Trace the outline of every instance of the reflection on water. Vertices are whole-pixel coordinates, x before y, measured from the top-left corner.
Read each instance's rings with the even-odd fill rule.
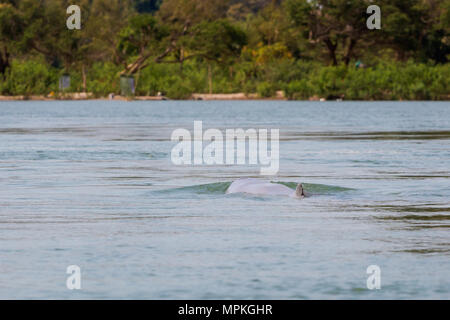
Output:
[[[386,220],[398,220],[402,221],[407,220],[414,220],[433,221],[450,220],[450,215],[433,215],[429,216],[417,215],[406,215],[404,216],[387,216],[377,217],[377,219]],[[422,211],[413,211],[416,212],[440,212],[435,208],[422,208],[421,207]],[[450,212],[447,208],[443,208],[442,212]],[[404,211],[399,211],[402,212],[410,212],[406,210]]]
[[[347,102],[333,103],[261,101],[229,102],[214,101],[116,102],[100,101],[58,102],[1,102],[0,108],[0,298],[67,298],[234,299],[448,298],[450,293],[450,201],[450,121],[449,104],[445,102]],[[294,189],[300,181],[312,197],[301,199],[234,194],[226,196],[225,191],[233,180],[243,177],[259,178],[259,166],[173,166],[170,160],[172,131],[178,128],[193,129],[194,120],[202,120],[205,128],[280,128],[280,175],[267,179]],[[73,264],[80,265],[83,276],[83,291],[73,292],[65,289],[66,267]],[[377,264],[382,269],[382,290],[366,290],[367,266]]]
[[[329,140],[349,140],[353,139],[360,140],[415,140],[442,139],[450,139],[450,131],[391,131],[393,132],[385,131],[379,132],[378,130],[373,132],[330,132],[292,133],[287,135],[283,140],[301,140],[306,139]]]
[[[403,252],[409,253],[420,254],[431,254],[438,253],[436,254],[443,253],[449,253],[450,251],[450,249],[446,248],[447,249],[418,249],[404,250]],[[449,246],[450,244],[449,242],[446,246]]]

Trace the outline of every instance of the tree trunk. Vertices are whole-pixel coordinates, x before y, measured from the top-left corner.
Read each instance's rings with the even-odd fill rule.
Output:
[[[82,68],[82,72],[83,92],[86,92],[87,88],[86,73],[85,67],[83,63]]]
[[[399,61],[404,61],[406,60],[406,56],[405,52],[402,48],[398,47],[400,48],[396,48],[396,59]]]
[[[137,58],[135,62],[132,63],[127,65],[124,70],[119,74],[121,75],[132,75],[139,71],[141,69],[145,68],[147,65],[147,61],[151,56],[151,52],[147,52],[149,53],[141,53],[141,55]],[[169,46],[164,52],[154,59],[154,62],[159,63],[161,63],[163,58],[167,56],[168,54],[172,52],[172,46]]]
[[[122,74],[126,74],[131,75],[136,73],[141,67],[144,64],[148,57],[144,56],[145,57],[140,57],[133,63],[128,65],[126,69],[126,70],[123,71]]]
[[[334,45],[332,42],[330,38],[325,38],[324,41],[326,45],[329,52],[330,57],[332,61],[333,66],[337,66],[338,64],[336,56],[337,41]]]
[[[209,89],[209,93],[211,94],[213,93],[212,82],[212,72],[211,63],[209,63],[208,66],[208,77]]]
[[[6,71],[7,68],[10,67],[9,58],[9,54],[6,47],[0,49],[0,74],[4,75]]]
[[[357,40],[355,39],[350,39],[350,41],[344,57],[344,62],[346,66],[348,66],[350,61],[353,49],[355,47]]]
[[[136,93],[136,89],[138,88],[138,86],[140,75],[140,68],[137,72],[135,80],[135,91]]]
[[[180,64],[180,73],[183,77],[183,72],[184,56],[184,50],[182,47],[180,50],[180,60],[179,58]]]

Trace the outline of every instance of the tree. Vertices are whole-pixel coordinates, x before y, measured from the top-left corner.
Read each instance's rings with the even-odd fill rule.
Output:
[[[279,4],[282,0],[230,0],[230,6],[228,10],[227,15],[237,20],[244,20],[251,14],[255,14],[270,4],[274,5],[275,4]]]
[[[132,62],[127,64],[122,74],[133,74],[144,68],[147,64],[147,60],[152,56],[156,56],[165,46],[163,40],[168,36],[168,32],[166,28],[158,22],[156,18],[149,14],[139,14],[130,19],[129,25],[122,30],[119,35],[120,41],[118,47],[122,55],[132,56]],[[170,52],[170,48],[166,47],[164,52],[155,58],[157,62]]]
[[[201,0],[164,0],[158,13],[158,14],[164,23],[169,24],[174,28],[179,29],[184,29],[187,27],[191,27],[203,21],[212,21],[226,17],[230,2],[230,0],[207,0],[209,1]]]
[[[17,8],[13,6],[13,2],[7,1],[2,2],[4,3],[0,3],[0,74],[4,75],[7,69],[10,65],[10,57],[11,51],[15,45],[16,39],[20,38],[20,36],[23,32],[22,27],[22,23]]]
[[[156,12],[159,8],[161,4],[162,0],[134,0],[134,5],[136,9],[139,13],[151,13]]]
[[[343,46],[342,55],[342,60],[348,65],[356,46],[361,40],[368,40],[367,37],[370,33],[366,25],[366,18],[365,14],[368,5],[368,1],[360,0],[286,0],[286,8],[294,24],[301,28],[303,34],[308,40],[312,44],[322,43],[328,51],[329,58],[334,66],[338,64],[338,52],[339,46]]]
[[[130,17],[134,14],[133,5],[132,1],[112,0],[94,0],[87,10],[87,16],[84,27],[85,32],[85,36],[92,40],[90,44],[91,49],[90,56],[93,61],[100,61],[111,60],[116,64],[126,67],[128,57],[121,49],[119,43],[123,40],[120,35],[124,28],[128,26]]]
[[[158,62],[173,63],[179,63],[182,71],[184,61],[186,60],[185,55],[186,37],[193,37],[194,32],[190,31],[198,25],[205,22],[212,22],[226,17],[229,6],[230,0],[211,0],[207,1],[201,0],[165,0],[162,4],[160,9],[157,14],[159,18],[168,28],[170,34],[168,38],[169,39],[165,54]]]
[[[212,22],[220,18],[225,17],[228,7],[228,0],[213,0],[209,1],[197,0],[166,0],[162,4],[157,16],[153,16],[149,14],[140,14],[130,19],[129,25],[120,32],[119,52],[123,55],[134,56],[131,63],[127,64],[122,74],[133,74],[144,68],[148,65],[148,59],[153,56],[156,63],[180,63],[181,66],[186,59],[185,54],[186,36],[192,36],[197,31],[191,32],[193,28],[203,22],[207,21]]]
[[[449,36],[449,28],[445,26],[445,16],[450,7],[449,0],[442,1],[436,0],[395,0],[389,1],[385,0],[382,4],[383,12],[383,26],[378,38],[378,42],[383,45],[392,47],[396,51],[398,60],[405,60],[411,57],[414,57],[425,61],[430,59],[436,62],[447,62],[446,55],[450,53],[449,43],[446,42]]]
[[[230,64],[234,58],[239,57],[242,49],[247,42],[247,37],[245,32],[239,28],[233,25],[225,19],[223,19],[210,22],[203,22],[195,26],[192,30],[185,44],[191,54],[183,58],[184,60],[196,57],[207,62],[208,64],[209,92],[212,93],[212,72],[211,63],[215,63],[223,65]]]

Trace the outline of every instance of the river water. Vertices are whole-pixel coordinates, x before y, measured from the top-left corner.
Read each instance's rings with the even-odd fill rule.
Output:
[[[0,102],[0,299],[53,299],[406,299],[450,299],[450,104],[446,102],[351,102],[207,101],[117,102],[103,101],[57,102]],[[313,196],[302,200],[292,198],[224,193],[232,180],[242,177],[261,178],[258,165],[176,166],[171,162],[171,151],[175,144],[170,138],[174,129],[183,128],[192,131],[195,120],[202,121],[204,129],[251,128],[280,129],[280,169],[278,175],[267,179],[294,187],[300,181]],[[81,290],[69,290],[66,286],[68,265],[81,267]],[[373,264],[380,268],[380,289],[368,290],[366,269]]]

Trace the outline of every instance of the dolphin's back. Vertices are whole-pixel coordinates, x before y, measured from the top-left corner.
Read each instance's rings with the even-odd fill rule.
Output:
[[[245,193],[261,195],[277,195],[294,196],[295,192],[291,189],[283,185],[261,180],[250,178],[244,179],[239,179],[233,182],[227,190],[227,193]]]

